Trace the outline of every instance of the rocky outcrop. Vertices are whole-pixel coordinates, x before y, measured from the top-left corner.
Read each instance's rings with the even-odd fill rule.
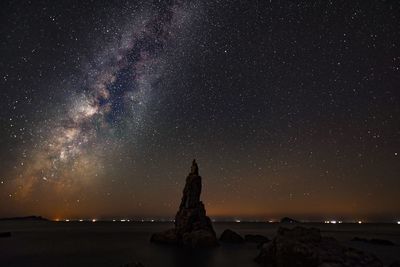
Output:
[[[230,243],[243,243],[244,241],[243,237],[241,236],[237,233],[229,229],[227,229],[221,234],[220,239],[221,242]]]
[[[186,179],[186,183],[184,188],[180,206],[175,218],[175,226],[174,228],[161,233],[156,233],[152,235],[151,240],[153,242],[165,244],[183,245],[193,247],[206,247],[217,246],[218,242],[210,218],[206,216],[206,211],[204,205],[200,200],[200,198],[202,187],[202,179],[199,175],[199,171],[198,166],[195,160],[193,160],[190,172]]]
[[[293,267],[297,266],[318,267],[340,266],[377,267],[383,266],[382,262],[372,254],[365,253],[355,249],[346,247],[340,244],[334,238],[322,237],[319,229],[313,228],[296,227],[292,229],[280,228],[277,235],[272,242],[264,245],[255,261],[259,263],[263,266],[274,267]]]
[[[262,243],[266,243],[270,241],[268,238],[262,235],[257,234],[255,235],[251,234],[247,234],[244,239],[245,239],[246,242],[253,243],[258,243],[258,244]]]

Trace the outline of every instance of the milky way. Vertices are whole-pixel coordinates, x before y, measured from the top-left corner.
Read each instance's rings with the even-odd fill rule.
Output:
[[[26,161],[21,158],[22,172],[17,173],[20,192],[15,193],[24,196],[38,183],[48,182],[62,187],[65,191],[70,185],[100,174],[103,167],[101,159],[110,154],[114,148],[123,145],[123,140],[118,137],[118,131],[126,131],[130,133],[130,138],[134,138],[136,132],[141,130],[144,126],[144,118],[147,106],[152,96],[152,88],[159,79],[166,61],[164,50],[179,31],[190,25],[190,13],[193,6],[177,1],[173,3],[157,6],[157,9],[145,8],[133,16],[133,20],[125,24],[121,33],[113,38],[112,42],[106,45],[109,49],[104,49],[98,55],[94,55],[84,68],[87,73],[87,77],[82,83],[82,88],[68,88],[69,94],[65,96],[65,110],[55,118],[50,117],[51,123],[39,124],[39,131],[45,133],[34,147],[31,159]]]
[[[278,1],[143,1],[2,1],[0,11],[0,89],[2,94],[0,109],[0,216],[35,214],[56,218],[173,217],[191,162],[196,157],[203,180],[203,201],[210,216],[237,219],[246,218],[268,220],[286,216],[312,220],[362,220],[397,221],[400,213],[398,201],[400,137],[399,125],[400,105],[399,4],[386,1],[327,1],[298,3]]]

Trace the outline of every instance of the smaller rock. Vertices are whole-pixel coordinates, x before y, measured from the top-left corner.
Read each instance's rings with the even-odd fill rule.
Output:
[[[220,241],[227,243],[243,243],[244,241],[243,237],[240,236],[240,235],[233,231],[229,229],[227,229],[221,234],[220,239]]]
[[[11,232],[1,232],[0,234],[0,238],[12,237],[11,236]]]
[[[285,218],[282,218],[280,222],[283,223],[300,223],[300,222],[292,218],[287,217],[283,217]]]
[[[245,239],[246,242],[255,243],[261,244],[269,242],[270,240],[266,237],[262,235],[256,234],[255,235],[251,234],[247,234],[244,239]]]
[[[262,246],[260,253],[255,260],[264,267],[279,267],[296,266],[319,267],[338,267],[347,266],[370,267],[383,267],[382,263],[377,257],[372,254],[366,253],[349,247],[345,247],[333,238],[321,236],[320,230],[313,228],[306,228],[298,226],[292,229],[282,228],[278,229],[277,236],[270,242]]]

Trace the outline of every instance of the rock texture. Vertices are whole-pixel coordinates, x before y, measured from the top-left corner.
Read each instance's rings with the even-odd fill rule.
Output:
[[[175,218],[175,226],[174,228],[161,233],[156,233],[152,235],[151,240],[153,242],[167,244],[184,245],[192,247],[206,247],[217,246],[218,242],[210,218],[206,216],[206,211],[204,205],[200,200],[200,198],[202,187],[202,179],[199,175],[199,171],[198,166],[195,160],[193,160],[190,172],[186,179],[186,183],[184,188],[180,206]]]
[[[221,242],[230,243],[243,243],[244,241],[243,237],[241,236],[237,233],[229,229],[227,229],[221,234],[220,239]]]
[[[280,267],[294,267],[298,266],[317,267],[334,267],[344,266],[349,267],[353,266],[364,267],[379,267],[383,266],[382,262],[372,254],[365,253],[355,249],[345,247],[333,238],[322,237],[319,230],[314,228],[295,227],[294,229],[280,228],[277,235],[272,242],[263,246],[256,260],[259,263],[263,266]]]

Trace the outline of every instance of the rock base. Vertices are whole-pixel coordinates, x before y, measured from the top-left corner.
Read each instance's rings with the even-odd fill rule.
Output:
[[[258,256],[255,260],[263,266],[274,267],[294,267],[298,266],[317,267],[337,267],[342,266],[373,267],[383,267],[382,263],[378,258],[371,254],[362,252],[358,250],[346,247],[342,245],[335,239],[326,237],[322,237],[319,230],[314,228],[295,227],[294,229],[280,228],[277,235],[272,242],[263,246]]]

